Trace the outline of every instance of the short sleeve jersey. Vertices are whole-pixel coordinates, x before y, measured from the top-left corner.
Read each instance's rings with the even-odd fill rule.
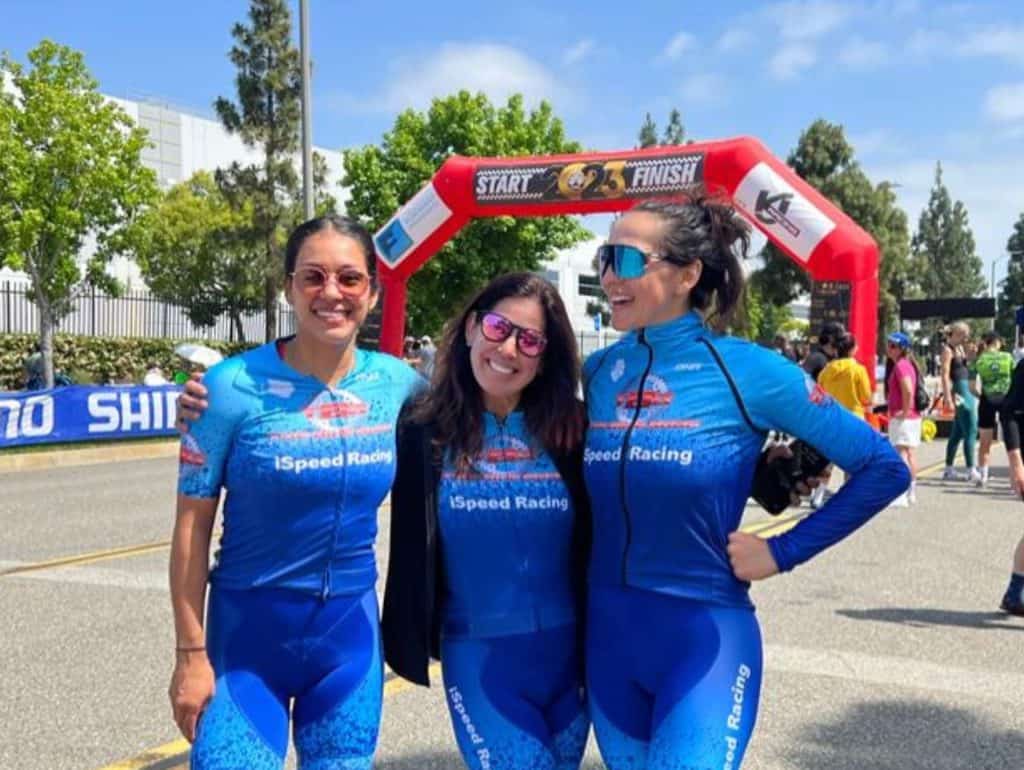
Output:
[[[178,490],[181,495],[199,498],[218,497],[224,488],[223,533],[211,581],[224,588],[281,587],[323,595],[360,593],[374,586],[376,575],[374,544],[377,528],[377,510],[389,490],[394,476],[396,419],[403,403],[423,382],[409,366],[386,354],[357,350],[353,370],[334,387],[292,370],[281,358],[274,342],[219,363],[204,376],[210,406],[182,439]]]
[[[979,355],[974,364],[974,369],[981,380],[983,394],[993,396],[1003,396],[1009,391],[1014,367],[1013,357],[1009,352],[990,350]]]
[[[459,471],[448,458],[444,465],[440,486],[438,511],[446,587],[443,599],[443,632],[446,637],[478,637],[534,632],[575,622],[575,609],[570,572],[574,511],[567,488],[549,454],[530,436],[523,413],[516,411],[499,421],[491,412],[483,415],[483,448],[468,471]]]

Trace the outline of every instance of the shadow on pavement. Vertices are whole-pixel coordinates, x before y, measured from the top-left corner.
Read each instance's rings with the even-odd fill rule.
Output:
[[[855,705],[829,720],[807,726],[792,747],[785,752],[786,768],[852,770],[893,768],[931,770],[972,770],[1019,767],[1024,756],[1024,733],[1002,729],[970,711],[922,701],[892,700],[876,700]]]
[[[842,609],[835,611],[841,616],[856,620],[879,621],[917,627],[942,626],[1024,631],[1024,622],[1000,611],[981,612],[916,608],[878,608],[865,610],[852,610]]]

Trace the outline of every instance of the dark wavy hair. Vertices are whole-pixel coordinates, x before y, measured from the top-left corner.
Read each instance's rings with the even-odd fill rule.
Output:
[[[364,254],[368,275],[375,286],[376,254],[373,239],[367,228],[358,220],[348,216],[333,213],[305,221],[292,231],[286,243],[284,265],[286,276],[291,274],[295,269],[298,254],[305,240],[316,233],[330,229],[341,235],[351,238],[359,244]]]
[[[666,261],[685,266],[698,261],[702,263],[701,275],[690,295],[690,306],[703,312],[707,320],[717,326],[726,326],[741,309],[745,280],[740,260],[746,257],[750,244],[750,228],[726,197],[710,194],[702,187],[698,186],[671,200],[649,200],[636,205],[629,211],[650,213],[660,218],[665,226],[659,249]]]
[[[435,444],[451,453],[460,470],[470,470],[483,445],[483,414],[485,410],[482,391],[473,374],[465,331],[468,320],[491,310],[502,300],[510,298],[532,298],[537,300],[543,310],[547,343],[536,376],[522,392],[517,408],[525,412],[525,421],[531,436],[550,452],[566,451],[574,448],[565,444],[577,433],[565,430],[565,421],[582,424],[583,406],[576,396],[580,377],[580,360],[575,337],[563,302],[556,289],[547,281],[534,273],[518,272],[498,276],[468,302],[462,311],[448,322],[435,354],[434,372],[430,389],[412,410],[411,419],[419,423],[430,423],[434,426]]]
[[[844,358],[849,357],[856,346],[856,339],[851,333],[845,333],[834,342],[837,352],[838,358]]]

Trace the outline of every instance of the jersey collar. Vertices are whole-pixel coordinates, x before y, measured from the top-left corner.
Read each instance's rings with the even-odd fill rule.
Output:
[[[655,346],[661,345],[687,343],[695,340],[707,332],[703,318],[697,311],[692,310],[682,315],[663,323],[649,326],[631,333],[635,338],[639,338],[639,333],[642,331],[647,342]]]

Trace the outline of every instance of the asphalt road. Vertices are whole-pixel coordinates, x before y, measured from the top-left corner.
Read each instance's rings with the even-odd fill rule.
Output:
[[[1008,575],[1012,549],[1024,528],[1024,505],[1009,496],[1002,464],[989,490],[924,478],[916,508],[887,510],[848,541],[788,575],[771,579],[753,588],[766,647],[766,669],[758,726],[744,766],[747,770],[898,768],[940,770],[1024,767],[1024,620],[1000,614],[996,608]],[[0,614],[4,619],[0,653],[0,765],[3,770],[162,770],[183,767],[182,750],[165,698],[174,641],[165,579],[176,466],[171,458],[0,475]],[[440,691],[409,687],[397,680],[387,686],[383,729],[376,767],[394,770],[460,768]],[[769,526],[763,513],[751,506],[745,525]],[[923,466],[940,459],[941,443],[923,449]],[[382,553],[386,552],[387,510],[382,508]],[[585,768],[602,767],[592,745]],[[71,564],[51,563],[66,557],[85,557]]]

